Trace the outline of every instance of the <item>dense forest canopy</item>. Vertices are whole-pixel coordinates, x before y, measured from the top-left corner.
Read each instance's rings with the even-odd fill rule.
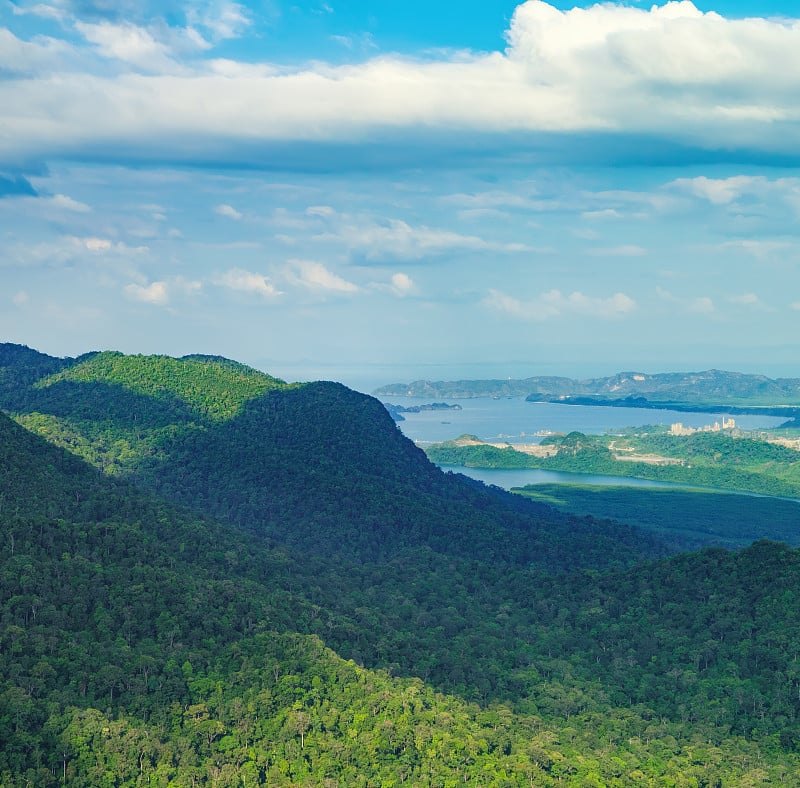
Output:
[[[19,424],[0,414],[0,784],[23,785],[437,785],[523,786],[748,785],[800,782],[800,674],[795,663],[800,643],[800,553],[780,544],[762,541],[737,553],[717,549],[668,557],[673,547],[635,527],[575,516],[442,472],[401,435],[379,402],[334,384],[286,385],[217,358],[170,359],[103,354],[63,361],[5,347],[1,357],[2,405]]]

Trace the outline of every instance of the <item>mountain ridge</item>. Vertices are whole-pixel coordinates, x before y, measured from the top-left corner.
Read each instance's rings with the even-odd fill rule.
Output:
[[[772,378],[762,375],[712,369],[692,373],[672,372],[651,374],[632,371],[617,373],[611,376],[580,379],[556,376],[537,376],[521,379],[505,379],[442,381],[419,380],[408,384],[389,384],[375,390],[374,395],[379,397],[402,396],[451,398],[490,397],[536,397],[556,401],[560,398],[584,396],[624,398],[630,396],[642,396],[652,400],[671,400],[702,403],[712,401],[722,404],[749,401],[765,404],[800,405],[800,378]]]

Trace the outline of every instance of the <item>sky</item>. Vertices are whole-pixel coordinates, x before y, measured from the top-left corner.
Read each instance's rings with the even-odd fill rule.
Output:
[[[109,348],[131,353],[222,354],[288,379],[337,379],[361,389],[420,378],[570,376],[717,368],[800,378],[800,19],[788,2],[565,3],[391,0],[160,0],[0,0],[0,341],[19,342],[60,357]]]

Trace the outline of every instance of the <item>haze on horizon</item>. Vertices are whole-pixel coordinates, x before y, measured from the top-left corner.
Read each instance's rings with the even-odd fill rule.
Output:
[[[604,375],[631,368],[649,372],[714,368],[800,377],[797,336],[800,322],[800,96],[800,23],[788,2],[577,4],[444,2],[306,2],[205,0],[108,4],[99,0],[17,1],[0,6],[0,338],[60,356],[107,348],[133,353],[219,353],[291,379],[336,378],[362,389],[417,378]]]

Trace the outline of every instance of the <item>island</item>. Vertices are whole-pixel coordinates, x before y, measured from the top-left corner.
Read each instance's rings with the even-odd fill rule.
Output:
[[[442,402],[436,402],[427,404],[410,406],[397,405],[390,403],[382,403],[396,423],[405,420],[402,414],[407,413],[418,413],[428,411],[458,411],[462,410],[462,406],[457,404],[449,404]]]

